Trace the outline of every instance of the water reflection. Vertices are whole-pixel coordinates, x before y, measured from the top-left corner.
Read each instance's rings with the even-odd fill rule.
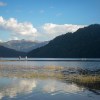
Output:
[[[8,96],[10,98],[16,97],[18,95],[16,94],[25,93],[29,93],[33,91],[33,90],[36,86],[36,81],[35,80],[23,79],[19,79],[15,78],[11,79],[12,78],[0,78],[0,99],[1,99],[6,96]],[[6,82],[8,83],[5,83]]]
[[[79,88],[76,84],[72,83],[64,83],[60,81],[54,80],[55,81],[48,80],[48,83],[44,85],[46,86],[43,87],[43,91],[49,93],[53,94],[57,93],[55,94],[60,93],[76,93],[80,92],[84,90],[84,88],[80,87]]]
[[[0,99],[2,99],[4,97],[9,96],[7,97],[12,98],[17,97],[18,94],[25,94],[29,93],[29,94],[33,92],[35,93],[38,89],[38,92],[43,93],[50,93],[52,95],[60,93],[75,93],[80,92],[84,90],[84,88],[78,87],[78,86],[74,84],[64,83],[61,81],[56,80],[52,79],[47,79],[43,80],[39,79],[26,79],[10,78],[6,78],[2,77],[4,78],[0,78]]]

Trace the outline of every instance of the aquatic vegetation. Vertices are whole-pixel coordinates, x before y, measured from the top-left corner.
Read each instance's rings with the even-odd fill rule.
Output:
[[[89,88],[93,89],[97,89],[100,90],[100,75],[86,75],[72,74],[74,75],[70,75],[64,76],[64,79],[67,81],[73,82],[77,84],[78,85],[79,85]]]
[[[72,68],[66,67],[66,68],[59,66],[47,66],[39,67],[27,66],[29,67],[25,66],[15,66],[11,65],[13,66],[9,65],[11,66],[5,65],[7,66],[0,65],[0,76],[11,77],[26,78],[38,78],[42,79],[49,78],[55,78],[59,80],[73,82],[78,85],[84,86],[88,88],[96,89],[100,90],[100,74],[95,72],[99,72],[97,70],[93,72],[93,71],[81,69],[82,68]]]
[[[55,78],[61,78],[64,76],[58,71],[62,69],[62,67],[49,66],[45,67],[47,66],[41,67],[34,67],[28,66],[30,67],[24,66],[13,66],[15,67],[11,66],[0,66],[0,76],[15,77],[31,78],[39,78],[37,77],[42,78],[46,78],[50,77]]]

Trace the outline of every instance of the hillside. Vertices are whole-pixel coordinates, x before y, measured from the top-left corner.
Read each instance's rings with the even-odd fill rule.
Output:
[[[27,54],[23,52],[19,52],[5,47],[1,46],[0,47],[0,57],[14,57],[25,56]]]
[[[59,36],[52,40],[47,45],[31,51],[31,52],[28,53],[28,57],[40,57],[61,58],[99,58],[100,56],[100,25],[98,24],[95,24],[91,25],[87,27],[82,28],[73,33],[67,33],[63,35]]]

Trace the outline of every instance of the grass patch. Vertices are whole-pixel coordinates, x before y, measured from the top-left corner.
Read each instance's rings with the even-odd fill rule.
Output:
[[[77,84],[78,85],[79,85],[89,88],[93,89],[97,89],[100,90],[100,75],[78,75],[74,74],[76,75],[70,75],[64,76],[64,79],[68,81],[68,80]]]

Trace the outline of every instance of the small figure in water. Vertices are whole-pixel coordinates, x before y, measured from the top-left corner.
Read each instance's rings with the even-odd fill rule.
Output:
[[[27,56],[26,55],[25,60],[27,60]]]
[[[19,61],[21,58],[21,56],[19,56]]]

